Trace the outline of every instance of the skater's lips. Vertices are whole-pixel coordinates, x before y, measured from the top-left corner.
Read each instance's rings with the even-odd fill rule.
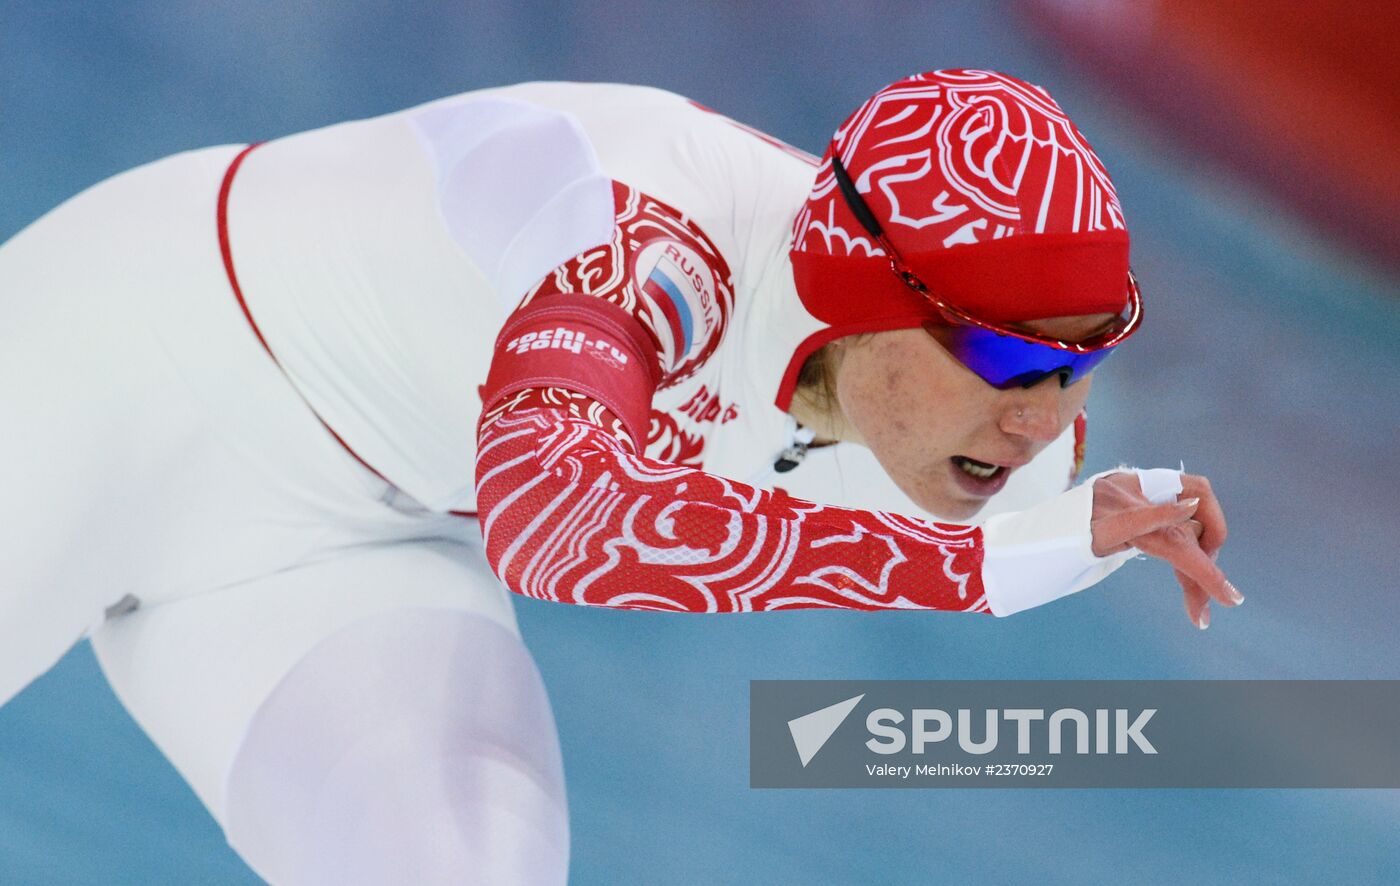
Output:
[[[1001,490],[1015,467],[982,462],[962,456],[955,456],[949,459],[949,472],[955,483],[967,494],[975,498],[988,498]]]

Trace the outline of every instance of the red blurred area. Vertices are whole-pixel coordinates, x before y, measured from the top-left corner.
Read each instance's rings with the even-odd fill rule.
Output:
[[[1124,93],[1125,99],[1153,115],[1189,148],[1216,158],[1286,200],[1328,230],[1400,272],[1400,3],[1359,3],[1342,0],[1227,2],[1216,0],[1023,0],[1021,6],[1036,27]]]

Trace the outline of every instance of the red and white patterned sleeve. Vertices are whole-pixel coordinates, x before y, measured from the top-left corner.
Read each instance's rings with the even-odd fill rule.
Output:
[[[671,611],[730,612],[803,608],[989,610],[982,583],[983,546],[981,529],[817,504],[643,456],[651,394],[689,375],[714,350],[733,302],[722,260],[699,228],[659,201],[617,184],[618,227],[612,242],[569,261],[533,290],[503,327],[483,397],[476,472],[478,508],[488,562],[507,587],[526,596],[578,604]]]

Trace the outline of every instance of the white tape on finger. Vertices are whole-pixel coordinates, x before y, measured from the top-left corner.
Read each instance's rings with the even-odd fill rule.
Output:
[[[1160,504],[1175,501],[1184,488],[1181,479],[1182,471],[1173,469],[1156,468],[1152,469],[1135,469],[1143,495],[1153,504]]]

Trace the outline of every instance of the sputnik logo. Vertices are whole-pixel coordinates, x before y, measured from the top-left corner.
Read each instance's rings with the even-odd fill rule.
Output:
[[[811,759],[816,755],[865,695],[862,694],[788,721],[788,726],[802,765],[804,769]]]

